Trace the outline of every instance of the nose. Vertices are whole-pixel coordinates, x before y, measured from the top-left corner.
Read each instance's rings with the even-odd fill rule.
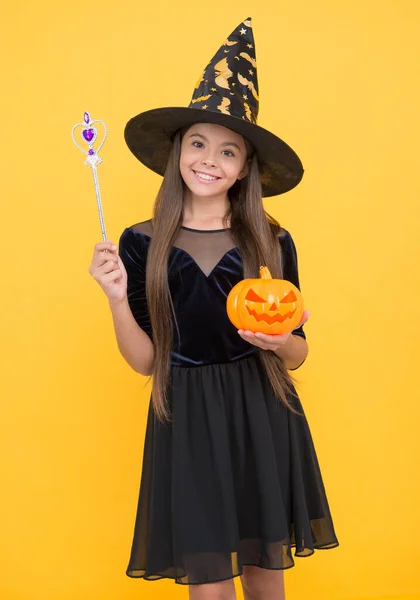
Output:
[[[203,164],[204,164],[209,167],[216,167],[217,165],[217,163],[214,154],[209,152],[202,160]]]

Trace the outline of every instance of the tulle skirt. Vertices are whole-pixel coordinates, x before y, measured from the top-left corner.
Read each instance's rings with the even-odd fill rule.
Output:
[[[310,430],[299,399],[290,398],[290,402],[303,416],[292,413],[273,394],[269,381],[257,355],[234,362],[189,368],[173,367],[171,371],[170,402],[172,413],[172,424],[163,424],[155,418],[150,403],[144,448],[143,465],[131,554],[126,574],[130,577],[139,577],[149,580],[172,578],[179,584],[195,584],[216,582],[241,575],[244,565],[254,565],[268,569],[286,569],[293,566],[292,547],[295,556],[304,557],[313,554],[315,549],[328,549],[336,547],[338,543]]]

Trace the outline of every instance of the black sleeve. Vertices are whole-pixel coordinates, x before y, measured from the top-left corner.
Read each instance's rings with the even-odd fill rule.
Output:
[[[299,279],[297,251],[291,234],[286,230],[283,235],[279,236],[282,252],[283,278],[291,282],[301,291]],[[296,329],[291,333],[306,339],[306,335],[303,329],[303,325]]]
[[[127,289],[128,302],[133,315],[139,326],[152,338],[151,327],[146,295],[146,272],[147,250],[146,243],[142,234],[134,231],[130,228],[126,228],[121,235],[119,242],[119,255],[126,269],[128,278]]]

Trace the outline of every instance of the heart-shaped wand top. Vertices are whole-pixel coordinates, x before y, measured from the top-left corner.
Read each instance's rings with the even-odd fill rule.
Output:
[[[72,137],[75,144],[87,157],[85,164],[89,166],[95,166],[103,161],[98,155],[107,137],[107,128],[105,124],[102,120],[91,120],[89,113],[85,111],[83,122],[76,124],[72,130]],[[98,130],[93,126],[96,123],[101,123],[104,128],[104,136],[96,151],[93,145],[98,137]],[[82,127],[81,136],[83,141],[87,143],[89,147],[87,151],[83,149],[76,140],[74,133],[78,127]]]

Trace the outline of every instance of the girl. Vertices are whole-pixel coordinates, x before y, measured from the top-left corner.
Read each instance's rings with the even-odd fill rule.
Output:
[[[226,297],[233,286],[245,277],[258,277],[259,265],[267,265],[274,277],[287,279],[299,287],[296,249],[291,235],[263,210],[262,197],[286,192],[298,184],[304,172],[298,156],[282,140],[257,125],[258,99],[254,42],[249,18],[232,33],[207,66],[196,87],[190,107],[158,109],[137,115],[126,125],[125,138],[130,149],[148,168],[165,175],[154,206],[153,219],[125,228],[119,240],[119,256],[111,242],[96,244],[90,271],[108,297],[120,352],[137,373],[154,376],[144,448],[142,476],[128,576],[153,580],[166,577],[188,586],[191,600],[235,599],[234,577],[240,575],[246,600],[284,600],[283,570],[294,566],[291,549],[295,546],[295,556],[310,556],[316,548],[335,548],[338,544],[309,427],[289,372],[300,367],[309,352],[303,327],[310,314],[306,311],[297,329],[285,335],[267,335],[234,329],[226,314]]]

